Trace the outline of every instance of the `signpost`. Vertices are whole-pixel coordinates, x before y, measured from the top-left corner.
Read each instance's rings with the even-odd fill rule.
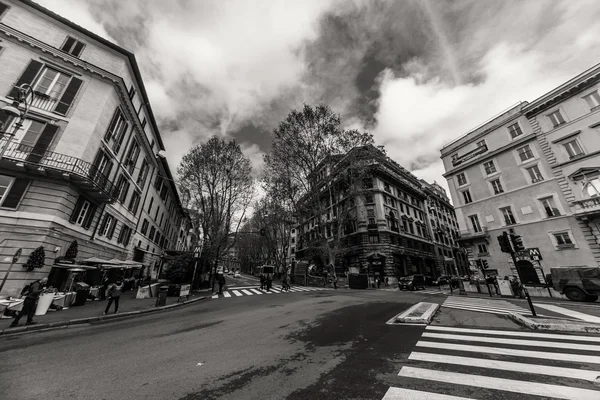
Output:
[[[13,257],[12,258],[11,263],[3,278],[3,279],[0,285],[0,292],[4,286],[10,272],[13,266],[19,259],[22,253],[22,248],[18,248]]]
[[[185,297],[187,301],[189,298],[191,288],[191,284],[182,284],[180,288],[180,292],[178,302],[183,298]]]

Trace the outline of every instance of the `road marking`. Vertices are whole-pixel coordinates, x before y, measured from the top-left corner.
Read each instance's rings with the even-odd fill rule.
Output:
[[[514,331],[492,330],[469,328],[462,328],[430,325],[425,329],[428,330],[467,333],[475,333],[492,335],[515,336],[531,337],[553,339],[570,340],[594,342],[600,342],[600,337],[594,336],[583,336],[542,333]]]
[[[256,289],[248,289],[251,291],[256,294],[260,294],[259,295],[263,294],[260,290]]]
[[[244,289],[243,288],[242,292],[248,295],[253,295],[253,293],[248,290]]]
[[[238,296],[243,296],[241,292],[240,294],[240,292],[236,290],[232,290],[232,292],[234,295],[240,297]]]
[[[302,290],[298,289],[300,288],[294,287],[292,289],[291,287],[289,291],[294,292],[302,292]]]
[[[541,341],[531,340],[513,339],[490,337],[485,337],[469,335],[461,335],[424,332],[421,337],[452,340],[459,340],[475,342],[491,343],[526,346],[558,348],[574,350],[600,351],[600,346],[596,345],[582,344],[569,343],[553,341]]]
[[[560,353],[556,353],[545,351],[535,351],[515,349],[468,345],[452,343],[440,343],[424,341],[420,341],[414,346],[421,347],[460,351],[512,356],[518,356],[548,360],[571,361],[575,362],[600,364],[600,356],[591,356],[574,354]]]
[[[471,398],[460,397],[442,394],[426,392],[402,388],[390,387],[386,393],[382,400],[476,400]]]
[[[277,288],[271,288],[271,290],[277,293],[281,292],[281,290]]]
[[[523,308],[516,306],[512,307],[510,306],[504,307],[500,305],[482,304],[474,304],[455,302],[447,302],[449,301],[443,303],[444,306],[466,307],[475,308],[479,308],[491,310],[500,310],[523,311],[528,311]]]
[[[449,364],[492,369],[545,375],[549,376],[562,377],[577,379],[581,379],[593,382],[600,376],[600,371],[581,370],[581,369],[559,367],[531,364],[526,364],[518,362],[511,362],[495,360],[430,353],[412,352],[409,357],[410,360]]]
[[[456,309],[468,311],[472,311],[502,315],[506,315],[511,311],[501,310],[497,310],[478,307],[471,307],[459,306],[449,305],[443,304],[442,306],[446,308]]]
[[[213,299],[217,299],[219,297],[218,294],[216,294],[211,297]]]
[[[227,291],[224,292],[224,297],[227,297],[225,298],[231,297],[231,294]]]
[[[409,367],[403,366],[398,375],[399,376],[439,382],[450,383],[474,387],[483,387],[487,389],[492,389],[539,396],[547,396],[551,394],[553,398],[557,398],[569,400],[597,400],[599,395],[599,391],[571,387],[516,380],[483,376],[477,375],[476,380],[474,375],[444,371],[423,369],[424,368]]]
[[[553,305],[541,304],[534,304],[534,306],[550,311],[561,314],[569,316],[588,322],[596,323],[600,323],[600,317],[598,317],[583,313],[572,310],[565,308]]]

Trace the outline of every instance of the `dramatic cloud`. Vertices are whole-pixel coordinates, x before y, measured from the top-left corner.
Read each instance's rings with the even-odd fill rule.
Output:
[[[342,115],[345,125],[370,130],[393,158],[425,179],[445,184],[438,148],[519,101],[532,99],[600,61],[600,3],[594,0],[557,0],[553,1],[521,0],[488,1],[380,0],[264,0],[253,2],[241,0],[170,1],[154,0],[39,0],[41,4],[136,53],[168,151],[168,156],[173,169],[190,146],[213,134],[235,137],[251,159],[256,173],[260,171],[261,155],[268,150],[268,133],[293,108],[300,108],[303,102],[325,102]]]

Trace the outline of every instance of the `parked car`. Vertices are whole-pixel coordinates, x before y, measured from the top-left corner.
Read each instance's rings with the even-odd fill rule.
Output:
[[[234,274],[234,278],[241,278],[241,275],[239,271],[236,271]]]
[[[413,275],[399,278],[398,285],[400,290],[412,290],[425,289],[425,279],[424,275],[416,274],[418,275]]]
[[[547,278],[548,284],[552,285],[554,289],[565,295],[569,300],[576,301],[581,301],[594,302],[598,300],[600,293],[600,267],[559,267],[557,268],[551,268],[551,273]]]

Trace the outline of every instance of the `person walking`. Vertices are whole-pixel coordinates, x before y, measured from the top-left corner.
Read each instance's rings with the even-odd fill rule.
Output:
[[[27,315],[27,320],[26,325],[31,325],[36,323],[33,319],[36,309],[38,300],[40,295],[43,291],[48,279],[43,277],[41,280],[37,280],[28,285],[22,290],[21,295],[26,296],[21,310],[15,317],[10,327],[17,327],[20,320],[24,315]]]
[[[265,286],[265,280],[266,282],[265,276],[266,275],[262,274],[260,276],[260,289],[263,290]]]
[[[105,276],[102,281],[102,283],[100,287],[100,297],[102,301],[106,300],[106,296],[107,290],[109,286],[109,281],[107,276]]]
[[[286,274],[283,278],[283,290],[288,291],[289,291],[290,287],[289,283],[290,279],[289,275]]]
[[[273,278],[272,274],[267,274],[266,281],[266,290],[269,292],[272,286],[272,282]]]
[[[113,302],[115,303],[114,312],[115,314],[118,313],[119,304],[119,300],[123,290],[122,282],[118,281],[116,284],[112,284],[108,290],[108,303],[104,312],[103,315],[107,314]]]
[[[219,290],[218,294],[223,294],[223,288],[225,284],[225,278],[223,273],[220,273],[218,276],[218,280]]]

